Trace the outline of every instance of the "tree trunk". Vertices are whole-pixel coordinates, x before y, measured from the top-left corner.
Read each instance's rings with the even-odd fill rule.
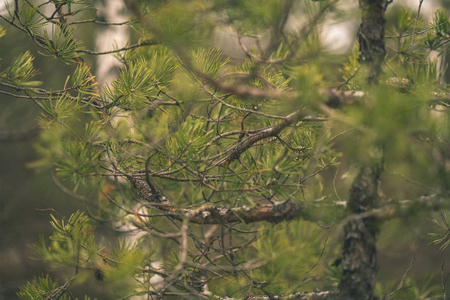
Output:
[[[368,66],[367,77],[369,83],[373,83],[377,81],[378,75],[380,74],[385,55],[386,54],[384,37],[385,35],[385,10],[390,2],[387,0],[360,0],[359,2],[362,20],[358,32],[358,37],[359,47],[361,52],[360,59],[361,64]]]
[[[129,31],[128,26],[120,25],[106,25],[97,27],[95,41],[96,51],[101,52],[111,50],[116,44],[116,47],[120,48],[126,45],[129,39]],[[122,0],[97,0],[97,12],[98,20],[104,22],[112,22],[117,23],[126,22],[129,18],[125,4]],[[96,57],[96,77],[100,87],[106,83],[110,83],[118,76],[118,67],[122,65],[118,60],[111,55],[100,55]]]
[[[377,299],[373,296],[373,292],[376,282],[376,275],[378,271],[376,240],[379,229],[378,223],[373,216],[367,217],[360,217],[359,214],[364,213],[378,206],[378,192],[382,168],[381,164],[369,167],[362,167],[352,186],[350,196],[348,203],[348,208],[351,215],[349,220],[344,227],[344,241],[342,259],[343,276],[339,285],[339,296],[343,299],[368,300]]]
[[[343,276],[340,281],[338,294],[341,299],[369,300],[376,299],[373,293],[376,281],[376,275],[378,271],[376,240],[379,229],[378,223],[373,216],[364,217],[359,215],[378,207],[378,194],[380,179],[383,167],[382,161],[371,165],[362,166],[359,174],[353,182],[348,203],[348,208],[350,215],[350,219],[344,227],[344,241],[342,259]],[[384,37],[385,31],[385,10],[390,2],[386,0],[359,0],[362,18],[358,33],[358,40],[361,53],[360,60],[361,66],[368,69],[365,75],[369,84],[377,82],[386,53]]]

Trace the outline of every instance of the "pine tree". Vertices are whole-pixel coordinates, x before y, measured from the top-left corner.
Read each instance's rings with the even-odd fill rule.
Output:
[[[399,7],[389,19],[389,0],[359,0],[361,17],[354,49],[344,57],[325,52],[320,36],[323,23],[346,12],[336,0],[234,1],[217,0],[199,1],[126,1],[131,20],[117,23],[99,20],[93,2],[84,0],[12,1],[1,18],[0,37],[8,33],[8,27],[14,27],[34,41],[41,54],[73,67],[63,87],[35,80],[34,53],[19,53],[10,65],[0,67],[0,90],[2,94],[32,101],[41,108],[39,151],[41,159],[32,164],[36,170],[52,172],[56,184],[71,197],[85,203],[85,212],[77,211],[67,218],[52,213],[52,235],[33,246],[38,257],[52,265],[71,267],[63,284],[45,275],[20,287],[20,299],[75,299],[70,287],[94,278],[106,287],[108,299],[237,299],[368,299],[389,298],[417,299],[419,295],[404,287],[406,276],[387,292],[376,286],[377,263],[377,240],[385,220],[432,218],[440,228],[431,239],[445,251],[450,242],[449,206],[450,186],[450,91],[439,65],[444,54],[448,52],[450,36],[449,11],[438,9],[429,23],[420,15],[422,0],[416,12]],[[135,43],[101,52],[86,49],[82,26],[127,26],[134,30]],[[92,57],[113,54],[122,65],[115,80],[100,86],[91,69]],[[131,231],[114,241],[103,238],[95,228],[101,223],[113,231]],[[445,297],[445,275],[435,296]],[[239,50],[230,52],[220,39],[232,42]],[[339,170],[346,170],[346,179],[336,180]],[[398,183],[404,178],[413,184]]]

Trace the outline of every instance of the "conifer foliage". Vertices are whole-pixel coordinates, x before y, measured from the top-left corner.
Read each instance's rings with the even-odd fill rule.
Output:
[[[323,23],[346,13],[338,0],[280,0],[258,1],[204,0],[126,1],[131,19],[124,23],[108,23],[97,19],[94,2],[85,0],[15,1],[10,1],[1,19],[0,38],[14,27],[33,40],[39,51],[19,53],[10,64],[0,66],[0,93],[36,103],[41,110],[38,150],[40,157],[32,166],[53,173],[55,183],[71,197],[85,203],[85,212],[75,211],[69,218],[52,214],[52,234],[33,246],[37,256],[51,265],[69,267],[63,283],[44,275],[20,287],[20,299],[75,299],[70,287],[93,279],[105,286],[105,299],[337,299],[418,298],[399,277],[399,286],[386,292],[376,288],[377,262],[377,239],[386,220],[407,218],[430,219],[439,226],[429,239],[444,251],[449,244],[450,162],[450,88],[443,75],[443,60],[450,47],[450,12],[439,8],[429,22],[417,11],[397,6],[386,21],[392,0],[359,0],[361,16],[355,46],[345,57],[327,52],[321,41]],[[90,41],[82,26],[130,26],[137,40],[124,47],[100,53],[85,47]],[[51,86],[32,65],[36,55],[50,56],[73,69],[64,86]],[[99,86],[89,61],[100,55],[114,55],[123,64],[113,82]],[[121,234],[117,240],[102,238],[98,226]],[[445,275],[436,296],[445,297]],[[229,51],[223,40],[233,44],[237,50]],[[335,176],[345,168],[346,177]]]

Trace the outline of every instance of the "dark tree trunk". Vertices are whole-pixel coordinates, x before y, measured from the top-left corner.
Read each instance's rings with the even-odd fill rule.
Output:
[[[380,74],[386,51],[384,38],[385,32],[385,11],[388,5],[392,1],[384,0],[359,0],[360,10],[361,10],[362,20],[358,32],[358,40],[361,53],[360,58],[361,65],[367,65],[368,69],[367,79],[369,83],[376,82],[379,74]]]
[[[342,259],[343,276],[339,285],[339,298],[344,299],[370,300],[375,299],[373,293],[376,281],[376,275],[378,271],[376,241],[379,228],[377,220],[373,217],[369,216],[365,217],[360,215],[378,206],[378,192],[382,168],[381,164],[369,167],[362,167],[359,174],[352,185],[348,207],[351,219],[346,224],[344,228],[344,241]]]
[[[383,167],[381,161],[376,164],[362,167],[352,186],[348,203],[350,218],[344,228],[344,241],[342,259],[343,276],[340,281],[338,299],[372,300],[377,298],[373,294],[378,270],[376,240],[379,229],[378,221],[372,216],[363,216],[367,212],[378,207],[378,192],[381,174]],[[360,60],[362,67],[366,69],[366,75],[368,83],[376,83],[380,74],[386,53],[384,37],[385,33],[385,12],[390,0],[359,0],[362,18],[358,33],[358,40],[361,53]]]

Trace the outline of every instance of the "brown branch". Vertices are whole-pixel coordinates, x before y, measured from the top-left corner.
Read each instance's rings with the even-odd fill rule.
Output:
[[[382,300],[390,299],[393,295],[404,289],[405,289],[404,284],[405,280],[411,269],[415,260],[415,255],[413,255],[409,265],[402,278],[396,289],[391,292],[383,297]]]
[[[252,87],[242,84],[231,84],[218,80],[211,78],[205,74],[202,74],[202,79],[206,80],[210,84],[222,91],[228,93],[232,93],[237,96],[242,98],[259,99],[278,99],[290,101],[293,101],[297,98],[295,93],[291,91],[284,91],[272,89],[263,89]]]
[[[270,64],[279,64],[284,62],[288,59],[286,58],[274,59],[264,58],[258,55],[253,54],[250,50],[247,49],[247,48],[242,42],[241,34],[238,31],[238,42],[241,48],[247,56],[258,62]]]
[[[326,90],[322,91],[322,95],[323,95],[328,99],[325,103],[328,107],[333,108],[339,108],[343,105],[345,104],[350,105],[356,103],[361,100],[364,96],[364,92],[360,91],[340,91],[339,88],[333,89],[335,88],[331,88]]]
[[[247,56],[258,62],[268,64],[279,64],[287,61],[293,58],[300,62],[306,62],[297,57],[297,51],[300,41],[300,37],[306,39],[313,31],[313,29],[323,17],[330,7],[331,9],[339,0],[333,0],[322,6],[317,14],[310,19],[295,35],[295,41],[290,42],[283,29],[289,16],[289,12],[293,5],[293,1],[286,1],[279,21],[273,32],[269,45],[262,56],[254,54],[242,43],[240,34],[238,31],[238,42],[241,48]],[[281,36],[289,49],[289,53],[285,57],[277,59],[271,59],[270,55],[279,47],[280,43],[279,36]]]
[[[257,73],[252,74],[254,73],[238,72],[231,72],[233,73],[228,73],[223,76],[223,78],[232,77],[243,77],[247,79],[257,79],[259,80],[267,86],[272,88],[274,89],[278,88],[277,87],[261,74]]]
[[[89,50],[81,49],[76,50],[73,52],[79,53],[83,53],[93,55],[104,55],[116,53],[125,51],[140,47],[147,46],[156,45],[157,43],[151,40],[146,40],[139,43],[123,47],[123,48],[116,49],[108,51],[98,52]]]
[[[134,22],[130,20],[122,22],[109,22],[99,21],[95,18],[91,19],[83,20],[68,22],[66,23],[69,25],[84,24],[88,23],[92,23],[101,25],[112,26],[117,26],[128,25],[133,23]]]
[[[182,55],[185,69],[193,75],[198,77],[208,84],[209,84],[224,93],[234,95],[244,99],[257,99],[261,100],[268,99],[277,99],[287,101],[294,101],[298,98],[298,94],[296,92],[289,90],[282,90],[274,88],[266,89],[259,88],[237,83],[228,83],[224,80],[228,75],[223,76],[222,78],[216,79],[211,77],[192,66],[190,60],[186,55]],[[364,92],[360,91],[339,91],[339,87],[338,89],[329,88],[321,91],[321,95],[327,99],[326,104],[331,107],[338,107],[342,103],[351,104],[364,96]],[[199,83],[204,87],[205,91],[223,104],[228,107],[266,116],[273,118],[282,118],[284,117],[270,115],[254,111],[247,110],[240,108],[236,108],[224,101],[206,88],[203,83],[199,81]]]
[[[256,207],[248,207],[244,206],[235,208],[221,207],[216,207],[211,205],[207,205],[194,209],[189,209],[177,210],[170,200],[160,194],[154,196],[151,189],[145,180],[129,177],[129,179],[137,189],[140,196],[152,206],[161,211],[167,216],[179,220],[187,219],[192,223],[209,225],[217,224],[267,222],[277,223],[301,218],[308,221],[310,218],[308,210],[302,202],[296,202],[286,201],[263,205]],[[374,201],[375,185],[378,185],[376,174],[372,182],[368,178],[355,180],[351,198],[348,205],[351,209],[351,215],[342,221],[343,223],[358,227],[362,224],[368,224],[368,220],[379,222],[397,217],[406,217],[411,216],[411,209],[416,210],[437,210],[440,208],[450,206],[444,195],[439,195],[425,196],[415,200],[399,200],[379,208],[369,206],[363,203]],[[335,209],[343,209],[342,205],[336,203]],[[359,201],[354,203],[357,196]],[[365,183],[360,180],[369,180]],[[146,215],[142,215],[142,217],[151,217]],[[363,174],[358,176],[368,176]]]
[[[261,112],[254,110],[238,107],[235,106],[228,103],[224,101],[227,97],[231,96],[231,94],[225,95],[221,97],[219,97],[214,93],[207,88],[200,80],[198,80],[199,84],[201,84],[204,90],[205,91],[209,94],[215,99],[225,106],[232,109],[253,114],[264,116],[269,118],[280,119],[285,119],[287,118],[283,116],[273,115]],[[224,78],[226,77],[228,76],[224,76]]]
[[[437,28],[442,25],[446,23],[444,22],[437,24],[421,31],[417,31],[416,30],[415,35],[420,35],[428,32],[436,28]],[[406,33],[408,34],[403,34],[395,36],[385,36],[385,39],[397,39],[407,37],[411,37],[412,35],[412,33]]]
[[[267,222],[276,223],[292,220],[301,217],[305,219],[310,219],[304,208],[303,204],[300,202],[292,202],[288,200],[283,202],[276,202],[272,204],[263,205],[253,208],[245,206],[234,208],[207,206],[203,206],[196,209],[186,209],[182,211],[183,217],[188,219],[190,223],[205,224],[219,224],[242,223],[251,223],[263,221]]]
[[[281,295],[259,296],[249,296],[245,299],[254,300],[337,300],[339,299],[334,292],[328,291],[315,291],[317,292],[297,293],[286,295]],[[236,299],[232,298],[226,297],[228,298],[222,298],[220,299],[234,300]]]
[[[216,162],[214,165],[222,165],[226,163],[232,162],[234,160],[239,159],[240,155],[255,144],[260,141],[269,137],[276,137],[282,130],[295,123],[303,115],[298,111],[287,116],[286,119],[276,125],[267,128],[246,138],[234,146],[231,152],[225,157]]]
[[[253,207],[242,206],[237,208],[217,207],[211,205],[207,205],[194,209],[189,209],[177,210],[171,202],[166,197],[159,194],[155,195],[146,181],[130,177],[129,180],[135,186],[138,191],[139,195],[151,205],[173,218],[178,220],[187,219],[190,223],[203,224],[219,224],[242,223],[251,223],[263,221],[275,223],[296,219],[301,217],[309,220],[309,216],[304,208],[304,203],[287,201]]]
[[[447,296],[446,288],[447,280],[448,280],[450,276],[450,272],[446,275],[444,275],[444,271],[445,261],[442,263],[441,270],[441,286],[443,290],[443,297],[444,299],[448,299]]]

